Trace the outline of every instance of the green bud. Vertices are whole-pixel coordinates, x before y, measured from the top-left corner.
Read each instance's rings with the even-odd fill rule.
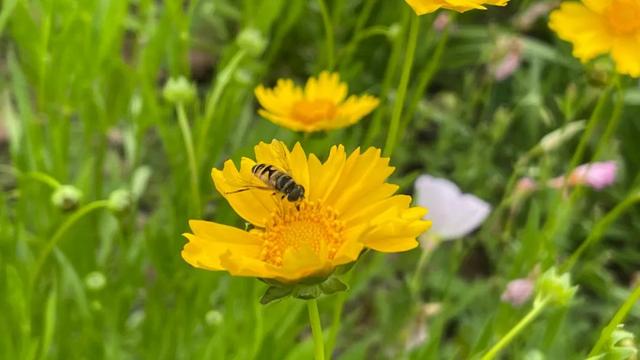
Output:
[[[549,299],[551,303],[562,306],[566,305],[574,296],[577,290],[577,286],[571,286],[570,277],[569,273],[565,273],[561,275],[557,274],[557,271],[553,266],[543,274],[538,280],[536,286],[537,297],[536,302],[540,299]]]
[[[98,271],[94,271],[86,275],[85,280],[85,286],[90,290],[94,291],[98,291],[104,288],[106,284],[106,278],[103,273],[102,273]]]
[[[114,191],[109,195],[108,202],[109,202],[108,207],[111,211],[113,211],[117,213],[124,212],[130,208],[132,201],[131,193],[124,189],[119,189]]]
[[[587,360],[631,360],[636,358],[638,351],[634,341],[634,334],[623,329],[622,323],[617,329],[613,331],[609,339],[608,338],[607,348],[601,353],[588,358]]]
[[[165,85],[163,89],[163,97],[168,101],[174,104],[182,104],[187,103],[191,101],[195,98],[196,94],[196,90],[194,85],[189,82],[185,77],[181,76],[178,78],[170,78]]]
[[[401,35],[402,28],[400,24],[396,23],[390,25],[387,31],[387,36],[390,41],[393,42]]]
[[[56,189],[52,195],[51,200],[54,205],[55,206],[64,211],[71,211],[75,209],[79,204],[82,197],[82,192],[74,186],[70,185],[62,185]]]
[[[246,28],[241,31],[236,40],[239,47],[245,51],[252,56],[257,57],[261,55],[266,47],[267,42],[263,36],[260,31],[254,28]]]
[[[205,318],[205,322],[210,326],[219,326],[224,320],[222,313],[216,310],[211,310],[206,313]]]

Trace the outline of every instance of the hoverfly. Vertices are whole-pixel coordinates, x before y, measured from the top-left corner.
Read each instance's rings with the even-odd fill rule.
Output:
[[[295,182],[295,181],[286,169],[279,169],[276,165],[263,163],[258,163],[252,166],[251,173],[266,186],[260,186],[248,184],[241,185],[242,188],[225,194],[232,194],[242,192],[253,189],[266,190],[274,191],[274,194],[280,194],[282,199],[286,198],[290,202],[298,202],[304,199],[305,190],[303,186]],[[287,153],[282,144],[278,142],[280,150],[278,155],[282,160],[282,164],[287,164]]]

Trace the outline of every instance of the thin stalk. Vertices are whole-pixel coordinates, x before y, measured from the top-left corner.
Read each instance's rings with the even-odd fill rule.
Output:
[[[487,360],[494,359],[498,354],[502,350],[530,323],[537,317],[549,302],[549,298],[545,298],[537,303],[538,304],[534,303],[534,306],[506,335],[501,338],[499,342],[494,345],[486,354],[481,357],[481,360]]]
[[[415,111],[417,105],[430,83],[435,73],[439,67],[443,53],[449,38],[449,27],[448,25],[441,35],[435,49],[426,66],[422,70],[418,76],[418,81],[413,95],[409,103],[408,110],[402,122],[403,126],[407,126],[411,117]]]
[[[338,55],[339,63],[343,66],[347,66],[350,64],[353,53],[359,41],[363,39],[361,33],[369,17],[374,4],[375,4],[376,0],[365,0],[364,4],[361,11],[359,13],[353,33],[354,34],[351,38],[349,42],[345,47],[345,49],[339,57]],[[385,29],[388,27],[384,27]]]
[[[316,299],[307,300],[307,305],[314,343],[314,352],[316,360],[325,360],[324,351],[324,344],[322,331],[317,301]]]
[[[334,64],[334,47],[333,28],[327,5],[324,0],[318,0],[324,25],[326,40],[327,62],[327,66],[326,70],[333,70]]]
[[[600,114],[603,110],[607,99],[615,84],[615,79],[606,87],[603,93],[600,97],[587,123],[586,128],[581,137],[575,152],[571,160],[569,170],[573,170],[582,159],[588,143],[591,138],[593,133],[599,122],[600,118]]]
[[[20,174],[24,177],[29,178],[38,181],[50,187],[54,190],[58,189],[61,185],[61,183],[51,176],[47,174],[40,172],[35,171],[33,172],[29,172]]]
[[[576,263],[584,251],[590,246],[598,241],[603,236],[604,232],[609,226],[612,223],[628,209],[640,201],[640,193],[636,190],[614,208],[595,224],[593,229],[588,236],[573,253],[570,257],[560,268],[562,273],[569,271]]]
[[[396,144],[398,135],[404,102],[406,96],[411,70],[413,64],[419,29],[419,16],[411,16],[405,57],[400,80],[392,113],[391,121],[388,134],[384,148],[384,155],[389,156],[392,154]]]
[[[200,154],[204,153],[206,141],[207,141],[209,129],[213,120],[217,107],[223,92],[229,83],[234,73],[246,55],[246,51],[240,50],[234,55],[225,68],[221,70],[217,76],[215,84],[210,96],[208,98],[205,107],[205,111],[202,126],[198,129],[199,135],[197,144],[197,153]]]
[[[628,297],[609,323],[602,331],[600,336],[596,343],[587,357],[590,358],[600,353],[607,342],[618,325],[622,323],[632,308],[640,298],[640,285],[638,285]]]
[[[96,200],[80,208],[67,218],[58,228],[46,244],[37,259],[33,268],[33,271],[31,279],[31,285],[34,285],[40,271],[50,253],[63,237],[65,234],[75,223],[88,214],[96,210],[103,208],[107,208],[109,204],[109,200]]]
[[[194,148],[191,130],[189,126],[183,103],[178,103],[176,107],[178,115],[178,120],[183,139],[188,160],[188,165],[189,167],[193,201],[191,202],[193,207],[192,212],[196,216],[200,216],[201,203],[197,167],[197,163]]]
[[[342,313],[347,297],[348,292],[346,290],[335,295],[335,299],[334,303],[332,323],[328,336],[326,347],[326,353],[330,358],[333,353],[335,346],[337,338],[341,325],[341,319]],[[343,280],[347,285],[350,282],[353,272],[349,271],[345,276]]]

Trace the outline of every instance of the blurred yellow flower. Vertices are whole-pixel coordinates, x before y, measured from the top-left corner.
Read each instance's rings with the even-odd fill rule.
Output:
[[[421,220],[427,211],[420,207],[410,207],[411,197],[406,195],[393,195],[399,186],[384,182],[394,169],[388,165],[389,159],[381,157],[380,149],[370,148],[361,154],[359,148],[348,156],[342,145],[332,147],[328,158],[323,164],[313,153],[307,156],[299,143],[290,152],[279,140],[273,140],[270,144],[260,143],[255,148],[256,161],[248,158],[242,158],[239,171],[231,160],[226,161],[222,170],[212,169],[212,177],[216,188],[226,199],[234,210],[252,226],[248,231],[217,223],[198,220],[190,220],[191,233],[183,234],[188,240],[181,255],[189,264],[202,269],[227,271],[232,275],[274,279],[283,283],[292,283],[307,277],[327,277],[337,265],[354,262],[365,248],[386,252],[398,252],[411,249],[419,245],[415,238],[430,227],[430,221]],[[280,194],[264,189],[265,185],[251,172],[255,164],[270,164],[292,176],[295,182],[305,188],[305,197],[295,203],[282,198]]]
[[[453,10],[459,12],[464,12],[469,10],[478,9],[485,10],[486,8],[482,5],[488,5],[505,6],[509,0],[405,0],[413,9],[417,15],[421,15],[433,12],[441,8]]]
[[[255,94],[260,104],[264,108],[259,110],[259,114],[276,124],[297,131],[310,132],[340,128],[354,124],[378,106],[379,100],[375,97],[366,94],[361,96],[351,96],[347,98],[348,89],[347,84],[340,81],[339,74],[324,71],[317,78],[313,77],[309,78],[304,89],[297,87],[291,79],[279,79],[275,88],[269,89],[261,85],[255,89]]]
[[[618,72],[636,77],[640,77],[640,0],[584,0],[580,2],[574,1],[562,3],[560,8],[551,13],[549,25],[551,29],[555,31],[561,39],[571,42],[573,46],[573,55],[585,62],[599,55],[610,54],[615,62]]]

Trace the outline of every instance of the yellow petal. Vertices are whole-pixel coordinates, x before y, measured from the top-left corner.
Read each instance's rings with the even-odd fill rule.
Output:
[[[231,160],[225,162],[222,172],[217,169],[212,169],[212,177],[216,188],[221,195],[228,201],[231,206],[242,218],[258,227],[263,227],[275,206],[274,200],[270,192],[255,189],[250,187],[258,185],[256,182],[250,182],[247,175],[241,176],[239,172]],[[244,188],[250,188],[247,191],[235,192]],[[251,167],[245,160],[244,168]]]
[[[333,146],[325,163],[321,163],[315,155],[311,154],[308,159],[310,179],[310,183],[307,196],[310,201],[315,201],[320,200],[324,202],[326,198],[333,189],[338,181],[344,167],[346,160],[345,148],[341,145],[339,146]]]
[[[207,221],[191,220],[189,223],[193,234],[183,234],[189,241],[184,247],[182,253],[183,259],[193,266],[210,270],[222,270],[223,268],[220,262],[220,256],[228,251],[233,253],[251,257],[255,257],[259,256],[261,250],[261,246],[259,237],[248,232],[232,227]]]
[[[227,251],[220,256],[220,263],[223,268],[228,271],[231,275],[264,278],[277,278],[279,271],[273,266],[253,257],[249,257],[235,254],[229,251]]]
[[[614,39],[613,48],[611,52],[613,58],[616,64],[616,68],[619,73],[627,74],[633,77],[640,77],[640,38],[633,36],[629,36],[625,37],[621,37]]]
[[[573,55],[583,61],[587,61],[601,54],[608,52],[612,45],[612,37],[602,17],[597,14],[580,3],[574,2],[564,2],[560,8],[550,14],[549,27],[556,32],[561,39],[569,41],[573,44]]]

